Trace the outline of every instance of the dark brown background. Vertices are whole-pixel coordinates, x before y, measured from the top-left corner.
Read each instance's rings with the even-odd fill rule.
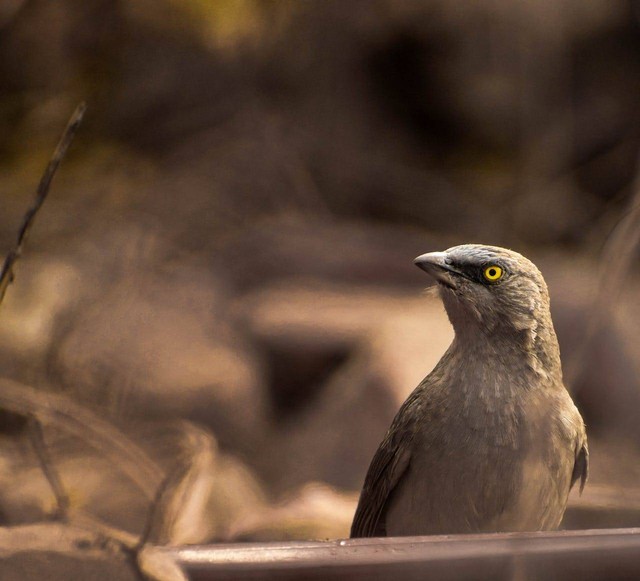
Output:
[[[588,423],[592,452],[592,480],[581,500],[574,496],[567,526],[614,526],[640,523],[637,456],[640,350],[638,284],[636,162],[640,137],[640,34],[637,3],[619,0],[507,2],[394,1],[5,0],[0,8],[0,248],[7,252],[60,132],[77,102],[87,101],[86,119],[56,179],[0,313],[1,375],[73,398],[118,426],[167,469],[174,465],[190,421],[211,433],[201,473],[206,509],[173,540],[182,541],[345,537],[367,464],[401,401],[438,359],[452,335],[438,300],[421,292],[428,280],[411,264],[415,255],[469,241],[511,246],[536,260],[549,282],[567,377]],[[81,442],[54,428],[46,433],[74,505],[126,529],[140,531],[147,503],[111,465]],[[4,525],[38,521],[52,510],[53,499],[29,448],[7,433],[0,457],[0,517]]]

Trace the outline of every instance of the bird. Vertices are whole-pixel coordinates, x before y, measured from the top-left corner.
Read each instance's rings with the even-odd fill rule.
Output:
[[[565,511],[570,490],[579,479],[581,494],[588,476],[589,456],[585,424],[563,382],[559,347],[551,317],[548,288],[538,268],[520,253],[500,247],[466,243],[441,252],[431,252],[417,257],[414,263],[433,278],[454,331],[453,341],[432,372],[428,374],[403,403],[369,466],[351,527],[351,537],[406,536],[550,530],[558,529]]]

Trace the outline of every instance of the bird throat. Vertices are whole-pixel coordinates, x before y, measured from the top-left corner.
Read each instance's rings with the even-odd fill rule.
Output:
[[[562,374],[558,342],[548,309],[534,308],[518,317],[501,317],[492,312],[490,316],[481,312],[470,303],[462,305],[452,292],[445,290],[441,294],[448,317],[454,329],[455,338],[450,348],[451,355],[457,357],[463,370],[467,365],[465,361],[474,361],[479,370],[487,368],[489,373],[499,377],[502,372],[512,376],[516,372],[518,376],[513,378],[516,382],[521,378],[526,385],[539,382],[562,385]]]

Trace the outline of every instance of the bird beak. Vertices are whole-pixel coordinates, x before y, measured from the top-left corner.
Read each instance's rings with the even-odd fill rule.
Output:
[[[431,276],[439,283],[449,288],[456,289],[455,281],[452,273],[457,272],[447,262],[447,252],[433,252],[424,254],[416,258],[414,262],[417,266],[426,272]]]

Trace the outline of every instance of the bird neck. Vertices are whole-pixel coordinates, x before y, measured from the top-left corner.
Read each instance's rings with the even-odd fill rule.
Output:
[[[522,381],[524,385],[547,385],[551,387],[562,386],[562,374],[558,342],[550,317],[532,318],[531,324],[517,329],[509,324],[501,324],[490,328],[467,320],[463,326],[454,323],[455,337],[451,349],[460,362],[469,361],[480,363],[480,368],[490,375],[496,373],[516,382]]]

